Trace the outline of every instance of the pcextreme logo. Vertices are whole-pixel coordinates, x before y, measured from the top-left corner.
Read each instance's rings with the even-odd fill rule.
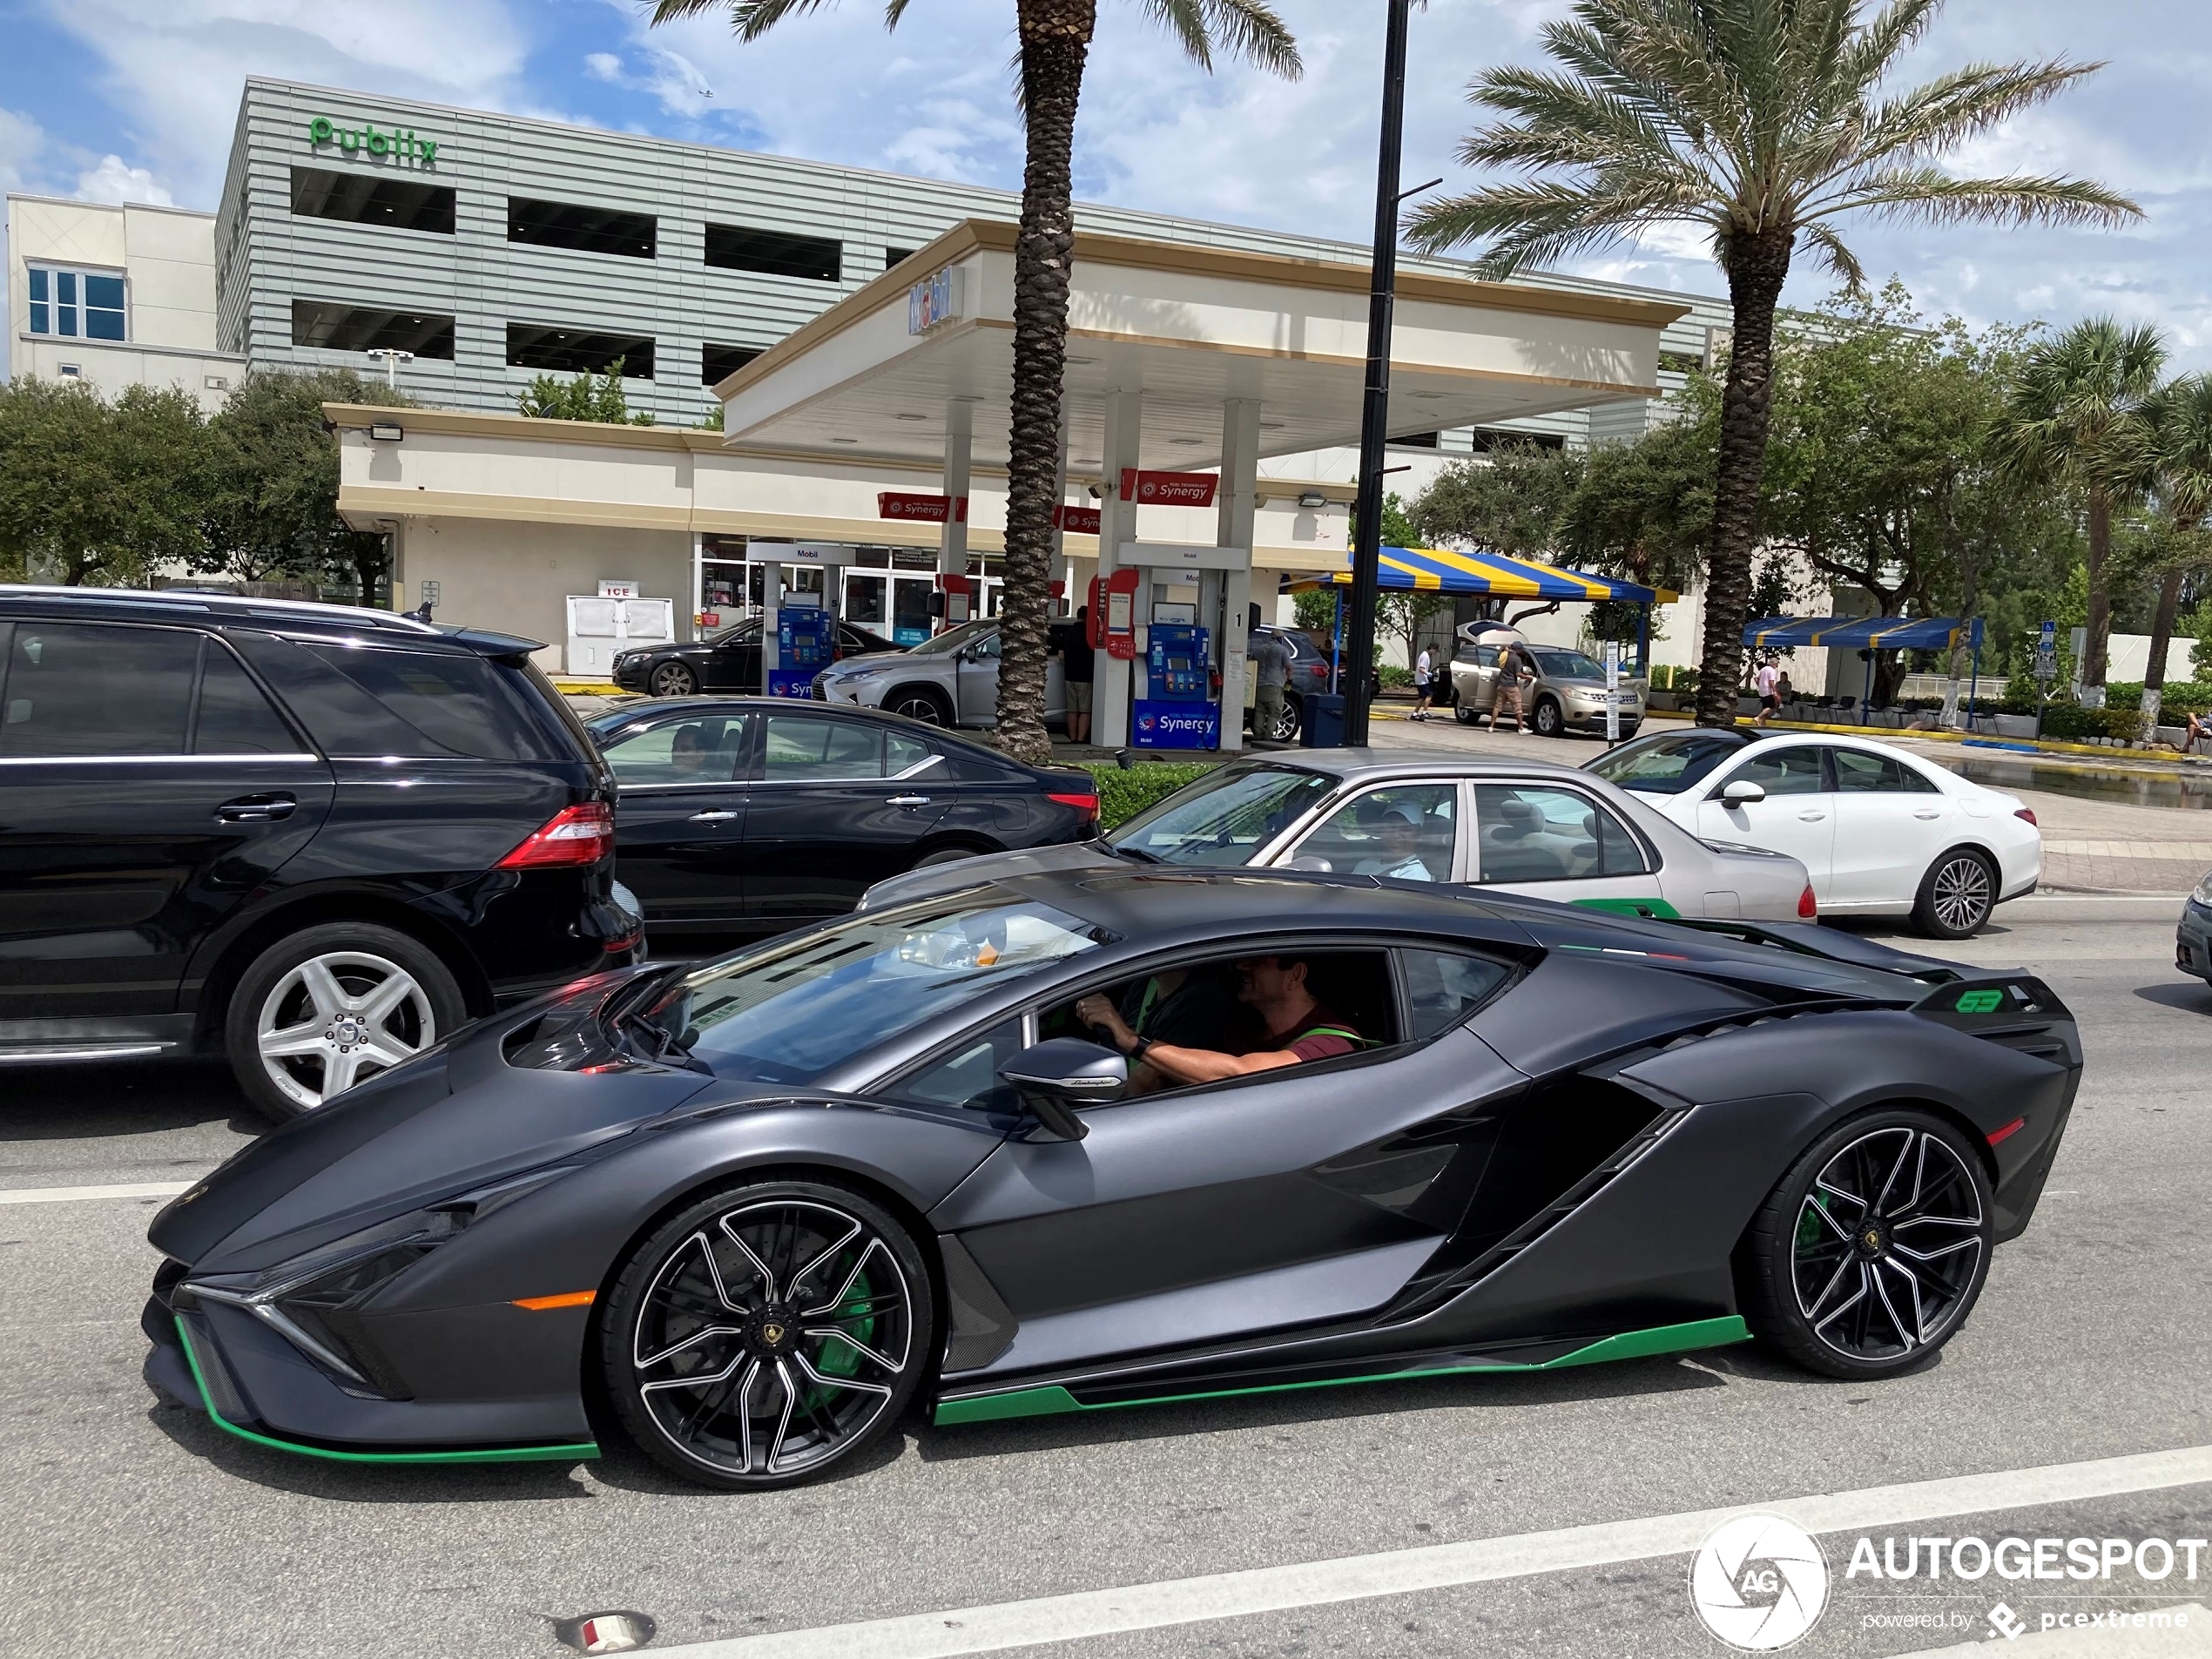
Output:
[[[365,152],[370,158],[418,161],[427,166],[435,165],[440,146],[438,141],[421,138],[411,129],[397,127],[387,132],[369,124],[356,127],[341,127],[327,116],[316,116],[307,124],[311,149],[334,144],[347,156]]]
[[[1706,1628],[1723,1642],[1743,1651],[1765,1652],[1784,1649],[1805,1635],[1818,1621],[1827,1604],[1829,1575],[1824,1558],[1813,1538],[1790,1521],[1753,1514],[1730,1519],[1709,1535],[1692,1559],[1689,1589],[1694,1607]]]

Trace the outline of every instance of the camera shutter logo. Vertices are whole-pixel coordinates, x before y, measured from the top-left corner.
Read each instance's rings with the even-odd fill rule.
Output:
[[[1731,1647],[1751,1652],[1777,1651],[1797,1642],[1813,1628],[1824,1610],[1828,1595],[1828,1569],[1817,1541],[1795,1524],[1775,1516],[1752,1514],[1733,1518],[1711,1533],[1693,1556],[1689,1588],[1694,1607],[1708,1630]]]

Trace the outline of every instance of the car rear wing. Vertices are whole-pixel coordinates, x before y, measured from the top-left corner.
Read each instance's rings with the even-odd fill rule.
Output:
[[[2018,1027],[2047,1027],[2056,1022],[2074,1021],[2070,1011],[2041,979],[2023,972],[1972,972],[1934,989],[1915,1004],[1912,1012],[1980,1036]]]
[[[1966,974],[1955,964],[1898,950],[1817,923],[1766,922],[1734,919],[1666,918],[1666,925],[1711,934],[1726,938],[1882,972],[1939,987],[1963,981]]]

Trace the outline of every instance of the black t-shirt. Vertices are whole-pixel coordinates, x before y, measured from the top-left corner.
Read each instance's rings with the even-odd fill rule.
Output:
[[[1070,621],[1052,624],[1051,650],[1062,655],[1063,681],[1089,684],[1094,678],[1094,656],[1082,626]]]

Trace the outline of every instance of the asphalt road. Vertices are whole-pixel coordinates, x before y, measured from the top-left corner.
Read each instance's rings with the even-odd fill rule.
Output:
[[[2212,1445],[2212,989],[2175,975],[2164,907],[2080,901],[2014,911],[1958,958],[2041,971],[2078,1011],[2087,1035],[2089,1075],[2049,1191],[2032,1231],[2000,1253],[1977,1313],[1935,1365],[1882,1386],[1822,1382],[1745,1347],[1530,1378],[1455,1379],[914,1433],[838,1480],[781,1494],[722,1497],[681,1487],[622,1449],[593,1465],[404,1469],[327,1466],[242,1445],[145,1390],[137,1317],[154,1259],[142,1240],[154,1200],[0,1204],[0,1649],[10,1655],[554,1655],[550,1618],[629,1607],[660,1621],[659,1648],[1934,1480]],[[1035,1651],[1061,1655],[1721,1655],[1692,1614],[1680,1548],[1642,1559],[1077,1639]],[[219,1069],[10,1072],[0,1097],[0,1190],[186,1180],[240,1144],[254,1130]],[[1835,1601],[1798,1653],[1894,1656],[1980,1638],[2000,1597],[2033,1629],[2043,1614],[2212,1603],[2212,1558],[2194,1581],[1893,1586],[1842,1576],[1853,1534],[1826,1535]],[[2212,1482],[1929,1521],[1902,1534],[2202,1537],[2212,1527]],[[1948,1635],[1870,1621],[1914,1611],[1960,1615]]]

